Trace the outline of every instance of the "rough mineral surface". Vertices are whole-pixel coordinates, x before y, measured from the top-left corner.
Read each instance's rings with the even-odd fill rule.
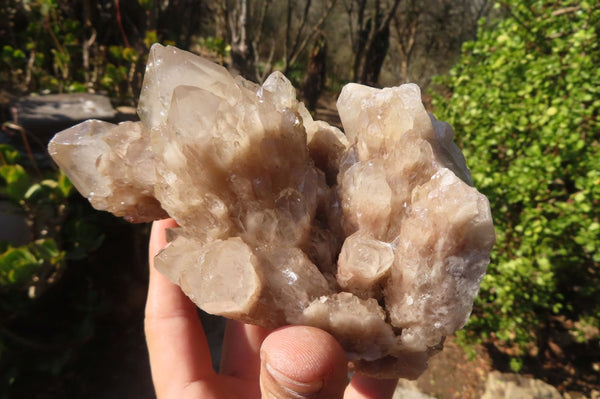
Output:
[[[93,205],[138,223],[171,216],[181,226],[170,231],[171,244],[157,256],[156,267],[205,311],[268,327],[295,324],[313,325],[329,331],[339,340],[356,368],[370,375],[416,377],[426,366],[427,358],[441,348],[444,337],[462,327],[468,318],[495,240],[488,200],[474,189],[463,156],[454,142],[452,128],[425,112],[418,87],[410,84],[381,90],[349,83],[342,91],[337,104],[345,133],[323,122],[314,121],[302,103],[297,101],[294,88],[282,74],[275,72],[260,86],[230,75],[223,67],[176,48],[156,45],[151,49],[138,111],[141,122],[116,125],[91,120],[57,134],[48,147],[51,155]]]

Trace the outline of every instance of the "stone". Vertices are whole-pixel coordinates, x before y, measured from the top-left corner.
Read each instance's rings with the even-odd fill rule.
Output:
[[[556,388],[540,380],[525,377],[517,374],[505,373],[494,371],[489,374],[484,394],[482,395],[482,399],[520,398],[527,399],[562,399],[563,397]]]
[[[435,399],[434,397],[424,394],[418,391],[415,391],[400,387],[394,391],[394,395],[391,399]]]
[[[411,380],[402,379],[399,380],[393,395],[392,399],[435,399],[435,398],[422,392],[417,384],[417,381]]]
[[[465,325],[486,269],[495,237],[488,200],[475,189],[460,149],[453,142],[453,128],[425,112],[417,85],[378,89],[349,83],[342,91],[337,104],[344,131],[312,118],[286,77],[275,71],[261,86],[232,76],[223,68],[182,50],[156,44],[151,49],[138,109],[141,121],[115,125],[91,120],[57,134],[48,147],[51,155],[93,205],[134,222],[145,222],[170,216],[180,225],[167,233],[170,244],[156,256],[156,268],[177,285],[204,311],[271,328],[293,323],[315,326],[334,334],[344,349],[355,370],[374,376],[416,378],[427,367],[427,359],[442,348],[444,337]]]
[[[15,122],[24,128],[42,139],[46,143],[53,133],[59,130],[64,129],[88,119],[97,119],[109,121],[115,121],[119,114],[113,107],[108,97],[100,94],[82,93],[64,93],[62,94],[34,95],[17,98],[11,103],[11,107],[14,111]]]

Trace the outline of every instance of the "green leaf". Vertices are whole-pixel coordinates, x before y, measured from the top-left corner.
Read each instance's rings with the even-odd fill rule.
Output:
[[[15,248],[8,245],[0,255],[0,285],[9,286],[21,286],[31,282],[32,278],[41,266],[46,262],[55,267],[59,266],[65,259],[65,252],[60,250],[55,240],[50,238],[37,240],[26,245]]]
[[[154,30],[147,30],[144,39],[144,43],[146,47],[146,48],[150,48],[153,44],[159,41],[157,32]]]
[[[24,199],[28,200],[37,195],[43,190],[42,185],[37,183],[32,185],[27,189],[27,190],[23,196]]]
[[[116,46],[112,45],[114,46],[109,46],[109,52],[111,56],[117,60],[121,60],[123,57],[123,47],[119,46]]]
[[[139,5],[147,11],[149,11],[152,9],[154,2],[153,0],[138,0]]]
[[[88,87],[83,83],[77,82],[73,82],[68,86],[67,87],[67,91],[71,93],[83,93],[87,91]]]
[[[0,255],[0,285],[19,285],[29,281],[42,262],[35,257],[27,247],[22,247],[18,248],[9,248],[7,251]]]
[[[18,151],[11,146],[6,144],[0,144],[0,160],[2,160],[2,165],[6,164],[11,165],[17,163],[20,158]]]
[[[3,189],[6,193],[13,201],[18,202],[23,199],[31,184],[30,178],[24,168],[19,165],[4,165],[0,167],[0,176],[5,182]]]
[[[132,48],[130,47],[126,47],[123,51],[123,59],[129,62],[136,62],[139,57],[138,53]]]
[[[73,191],[74,187],[72,183],[64,173],[62,170],[59,173],[57,180],[57,186],[63,198],[68,198]]]
[[[58,247],[54,239],[42,239],[34,242],[31,246],[34,253],[40,258],[48,261],[60,256],[61,252]]]

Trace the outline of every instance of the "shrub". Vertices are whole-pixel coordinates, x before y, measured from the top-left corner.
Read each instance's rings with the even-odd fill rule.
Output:
[[[0,30],[0,39],[3,43],[0,52],[0,86],[13,93],[42,92],[68,92],[103,91],[119,103],[134,104],[141,87],[147,51],[152,43],[161,39],[155,30],[141,27],[128,39],[119,21],[123,19],[133,22],[146,12],[142,5],[146,6],[148,2],[130,2],[123,15],[109,3],[97,1],[91,2],[44,0],[28,1],[10,1],[0,2],[0,16],[7,26]]]
[[[51,311],[44,306],[52,302],[52,288],[58,286],[67,267],[67,263],[82,259],[101,245],[104,235],[90,222],[93,212],[87,201],[71,195],[74,191],[72,184],[62,172],[51,170],[40,170],[32,153],[28,152],[29,160],[8,144],[0,144],[0,202],[12,206],[1,209],[3,213],[14,212],[26,227],[26,237],[8,241],[0,240],[0,318],[2,322],[0,330],[0,398],[13,397],[8,393],[15,382],[21,383],[32,370],[49,370],[56,377],[73,357],[71,352],[64,351],[58,356],[53,344],[43,344],[27,337],[41,336],[45,339],[59,335],[68,342],[78,342],[90,333],[89,321],[93,319],[95,309],[82,307],[80,303],[89,302],[80,291],[65,291],[62,298],[72,295],[75,305],[83,308],[83,322],[63,325],[51,331],[30,327],[38,321],[66,312],[72,305],[63,301]],[[83,292],[91,291],[84,285]]]
[[[498,238],[488,273],[483,282],[473,315],[469,321],[467,335],[485,338],[494,336],[521,349],[532,343],[552,320],[568,319],[598,326],[600,318],[600,153],[599,149],[600,127],[598,116],[600,109],[600,6],[598,1],[503,0],[498,8],[504,6],[507,18],[487,26],[482,21],[477,40],[464,45],[461,59],[448,76],[437,80],[438,88],[433,104],[437,115],[453,125],[472,172],[475,184],[490,200]]]
[[[0,240],[0,295],[9,292],[26,290],[32,298],[39,296],[47,286],[58,280],[67,260],[79,260],[100,246],[103,237],[98,230],[86,222],[82,212],[74,202],[69,202],[69,198],[74,190],[72,184],[62,171],[40,171],[34,161],[29,164],[23,160],[19,152],[7,144],[0,144],[0,200],[14,203],[14,212],[21,216],[28,227],[29,242],[23,245],[15,245],[9,242]],[[91,212],[84,208],[83,213]],[[34,159],[31,155],[30,162]]]

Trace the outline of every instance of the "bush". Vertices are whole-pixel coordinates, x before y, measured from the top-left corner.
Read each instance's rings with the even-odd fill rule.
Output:
[[[34,0],[30,1],[0,1],[0,18],[5,22],[0,31],[0,86],[10,92],[22,94],[30,92],[68,92],[103,91],[119,103],[135,104],[142,82],[147,51],[152,43],[161,39],[155,29],[150,29],[137,18],[145,15],[148,2],[124,2],[123,12],[110,3],[98,1],[81,1]],[[120,19],[131,23],[135,29],[128,39]]]
[[[87,202],[77,196],[72,196],[74,189],[71,183],[61,171],[39,170],[33,154],[29,153],[29,160],[8,144],[0,144],[0,203],[12,205],[1,209],[2,213],[14,212],[17,219],[22,219],[27,231],[25,242],[13,242],[24,239],[15,237],[9,241],[0,240],[0,339],[0,398],[11,397],[10,392],[14,384],[21,384],[33,370],[51,372],[53,376],[59,375],[67,363],[72,360],[73,354],[64,350],[58,356],[56,346],[44,341],[58,336],[65,341],[77,343],[90,334],[90,323],[95,315],[95,308],[85,308],[81,303],[94,303],[93,298],[89,300],[84,296],[92,292],[85,284],[82,289],[65,292],[56,305],[57,292],[51,289],[59,285],[67,268],[67,264],[83,259],[100,246],[105,237],[90,220],[95,214]],[[67,314],[70,309],[77,306],[83,309],[78,323],[47,326],[48,319],[56,318],[56,314]],[[74,306],[63,299],[70,295],[73,300]],[[54,302],[54,307],[46,305]]]
[[[498,240],[467,331],[468,336],[484,338],[494,337],[523,349],[534,341],[553,320],[572,320],[579,324],[598,326],[600,319],[600,154],[599,148],[600,126],[598,119],[600,108],[600,6],[598,1],[503,0],[506,18],[486,28],[485,21],[481,23],[477,40],[464,45],[461,59],[448,76],[437,80],[438,90],[433,103],[437,116],[453,125],[472,172],[476,187],[488,197],[492,207]]]

